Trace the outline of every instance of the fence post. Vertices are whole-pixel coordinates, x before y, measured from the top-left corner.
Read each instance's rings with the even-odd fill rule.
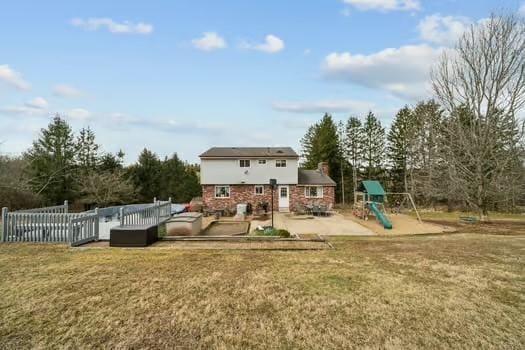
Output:
[[[157,221],[156,224],[159,225],[160,221],[160,201],[156,203],[157,205],[157,211],[156,209],[157,219],[156,217]]]
[[[172,201],[172,197],[169,197],[168,200],[168,201],[171,205]]]
[[[99,239],[99,212],[98,214],[99,208],[97,208],[99,207],[95,208],[95,214],[96,216],[94,224],[95,226],[95,241],[98,241]]]
[[[124,208],[122,207],[119,208],[120,225],[120,226],[124,226]]]
[[[7,223],[8,209],[7,207],[3,207],[2,210],[2,241],[4,241],[4,243],[7,239],[7,227],[8,227]]]
[[[65,200],[64,203],[64,212],[67,213],[68,213],[68,200]]]
[[[153,203],[156,203],[157,202],[157,198],[155,196],[153,199]]]
[[[73,225],[72,220],[73,219],[69,218],[68,227],[68,237],[69,245],[72,246],[73,240]]]

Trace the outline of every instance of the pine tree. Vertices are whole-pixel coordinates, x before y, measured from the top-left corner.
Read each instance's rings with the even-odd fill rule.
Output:
[[[34,141],[32,147],[26,154],[27,158],[30,162],[31,183],[35,193],[42,195],[46,202],[50,204],[58,204],[66,200],[70,200],[74,197],[75,183],[75,160],[76,150],[74,136],[70,126],[57,113],[46,129],[42,129],[38,140]]]
[[[370,110],[365,120],[363,127],[364,140],[363,149],[363,160],[365,169],[364,174],[369,179],[377,179],[382,180],[383,174],[383,165],[385,146],[385,131],[380,122]]]
[[[95,133],[89,127],[81,129],[77,138],[76,147],[77,148],[76,157],[81,172],[90,172],[95,171],[96,167],[98,166],[100,161],[98,152],[99,146],[95,141]]]
[[[357,189],[358,184],[361,178],[361,170],[363,158],[364,135],[361,120],[357,117],[350,117],[347,122],[346,127],[346,142],[344,146],[345,151],[345,155],[352,168],[352,173],[353,191],[354,193]]]
[[[309,128],[306,134],[301,141],[303,151],[302,154],[305,160],[303,166],[308,169],[316,169],[320,162],[327,162],[330,170],[330,177],[337,183],[336,194],[337,198],[341,199],[341,148],[339,143],[339,139],[337,127],[330,114],[325,114],[321,121],[315,124]]]
[[[115,154],[109,153],[105,153],[100,159],[99,170],[105,172],[109,172],[113,173],[119,171],[123,169],[123,163],[125,154],[121,149]]]
[[[439,153],[440,143],[443,143],[440,130],[442,119],[442,111],[440,106],[433,100],[418,102],[413,111],[415,132],[415,148],[414,167],[418,169],[414,174],[413,192],[419,200],[430,204],[436,201],[445,199],[447,195],[440,189],[447,188],[446,184],[447,180],[444,178],[445,166],[444,162]]]
[[[167,198],[172,197],[172,200],[179,203],[189,202],[194,197],[200,195],[201,188],[200,186],[198,177],[193,167],[180,160],[180,159],[176,153],[169,158],[166,158],[162,163],[162,168],[161,189],[160,194],[161,198]]]
[[[393,192],[409,192],[411,189],[409,185],[409,168],[412,166],[411,161],[414,156],[415,132],[413,113],[409,107],[405,106],[397,113],[387,136],[388,145],[387,147],[391,170],[390,170],[393,188]]]
[[[140,153],[137,164],[131,166],[130,171],[131,179],[137,191],[139,201],[144,202],[148,202],[152,201],[154,197],[160,198],[161,184],[161,178],[162,174],[161,169],[161,163],[156,154],[144,148],[142,152]]]

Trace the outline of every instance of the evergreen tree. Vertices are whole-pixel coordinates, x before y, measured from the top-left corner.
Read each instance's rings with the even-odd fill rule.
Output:
[[[319,162],[327,162],[329,166],[330,172],[329,176],[337,183],[336,194],[337,198],[341,199],[341,148],[339,144],[339,138],[337,128],[330,114],[325,114],[321,121],[315,124],[309,128],[306,134],[301,141],[303,150],[302,154],[305,160],[303,166],[308,169],[317,169]]]
[[[160,198],[161,184],[161,178],[162,174],[161,169],[161,163],[156,154],[145,148],[140,154],[138,160],[137,164],[133,165],[130,169],[131,180],[135,187],[138,195],[138,200],[141,202],[148,202],[152,201],[154,197]]]
[[[387,146],[390,165],[391,178],[394,192],[409,192],[411,189],[409,185],[409,168],[412,166],[411,161],[414,155],[415,131],[413,113],[409,107],[405,106],[397,113],[387,136],[388,146]]]
[[[440,144],[443,142],[440,131],[442,119],[442,111],[440,106],[433,100],[419,102],[413,110],[415,133],[415,148],[414,167],[418,170],[414,172],[413,179],[412,190],[416,197],[422,202],[430,204],[445,199],[446,195],[441,189],[447,187],[447,181],[444,177],[445,170],[445,163],[439,154]]]
[[[75,165],[74,161],[76,153],[75,141],[71,128],[57,113],[46,129],[42,129],[38,140],[34,141],[32,147],[26,154],[27,158],[30,162],[31,183],[36,194],[41,194],[47,203],[52,204],[58,204],[64,201],[73,199],[75,187]]]
[[[99,146],[95,141],[95,135],[93,131],[89,128],[83,128],[81,129],[77,138],[76,147],[77,148],[76,157],[78,166],[81,172],[90,172],[94,171],[99,164],[100,159],[98,154]]]
[[[182,203],[190,201],[193,197],[200,195],[201,189],[198,177],[192,166],[190,166],[180,160],[177,154],[173,154],[171,158],[166,158],[162,163],[162,172],[163,176],[161,181],[162,185],[160,194],[161,198],[167,198],[171,197],[174,202]]]
[[[115,173],[113,172],[119,171],[123,169],[123,162],[125,154],[121,149],[116,154],[106,153],[101,157],[99,166],[99,170],[107,172]]]
[[[361,178],[361,171],[363,158],[364,135],[361,120],[357,117],[350,117],[347,122],[346,127],[346,141],[344,147],[344,153],[350,164],[352,171],[352,181],[353,185],[352,192],[356,191],[359,182]]]
[[[364,123],[363,128],[364,141],[363,148],[363,161],[365,169],[364,176],[368,179],[377,179],[382,180],[383,174],[383,165],[385,146],[385,130],[382,126],[380,121],[376,118],[374,114],[370,111],[367,116]]]

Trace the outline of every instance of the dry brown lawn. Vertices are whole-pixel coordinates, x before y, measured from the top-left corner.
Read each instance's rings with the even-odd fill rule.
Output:
[[[0,244],[0,348],[131,348],[231,349],[235,348],[288,349],[311,348],[473,348],[516,349],[525,347],[525,234],[496,235],[483,232],[428,236],[381,237],[364,238],[338,237],[330,240],[336,249],[315,251],[174,250],[169,249],[149,250],[103,249],[71,250],[64,246]]]

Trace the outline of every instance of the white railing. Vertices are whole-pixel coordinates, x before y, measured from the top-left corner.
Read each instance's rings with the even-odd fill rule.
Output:
[[[21,210],[16,211],[16,212],[25,213],[58,213],[68,213],[68,202],[69,201],[65,200],[63,205],[50,206],[46,207],[37,208]]]
[[[76,218],[70,220],[68,230],[69,238],[69,242],[71,246],[77,246],[93,241],[97,241],[99,238],[99,215],[96,209],[95,213]]]
[[[127,211],[125,207],[120,209],[120,226],[146,225],[157,225],[162,222],[168,219],[171,215],[171,201],[156,201],[156,202],[147,207],[143,208],[133,209]]]
[[[6,207],[2,211],[2,221],[3,227],[2,234],[4,242],[69,242],[69,225],[71,220],[84,216],[84,214],[66,213],[15,212],[10,213]]]

